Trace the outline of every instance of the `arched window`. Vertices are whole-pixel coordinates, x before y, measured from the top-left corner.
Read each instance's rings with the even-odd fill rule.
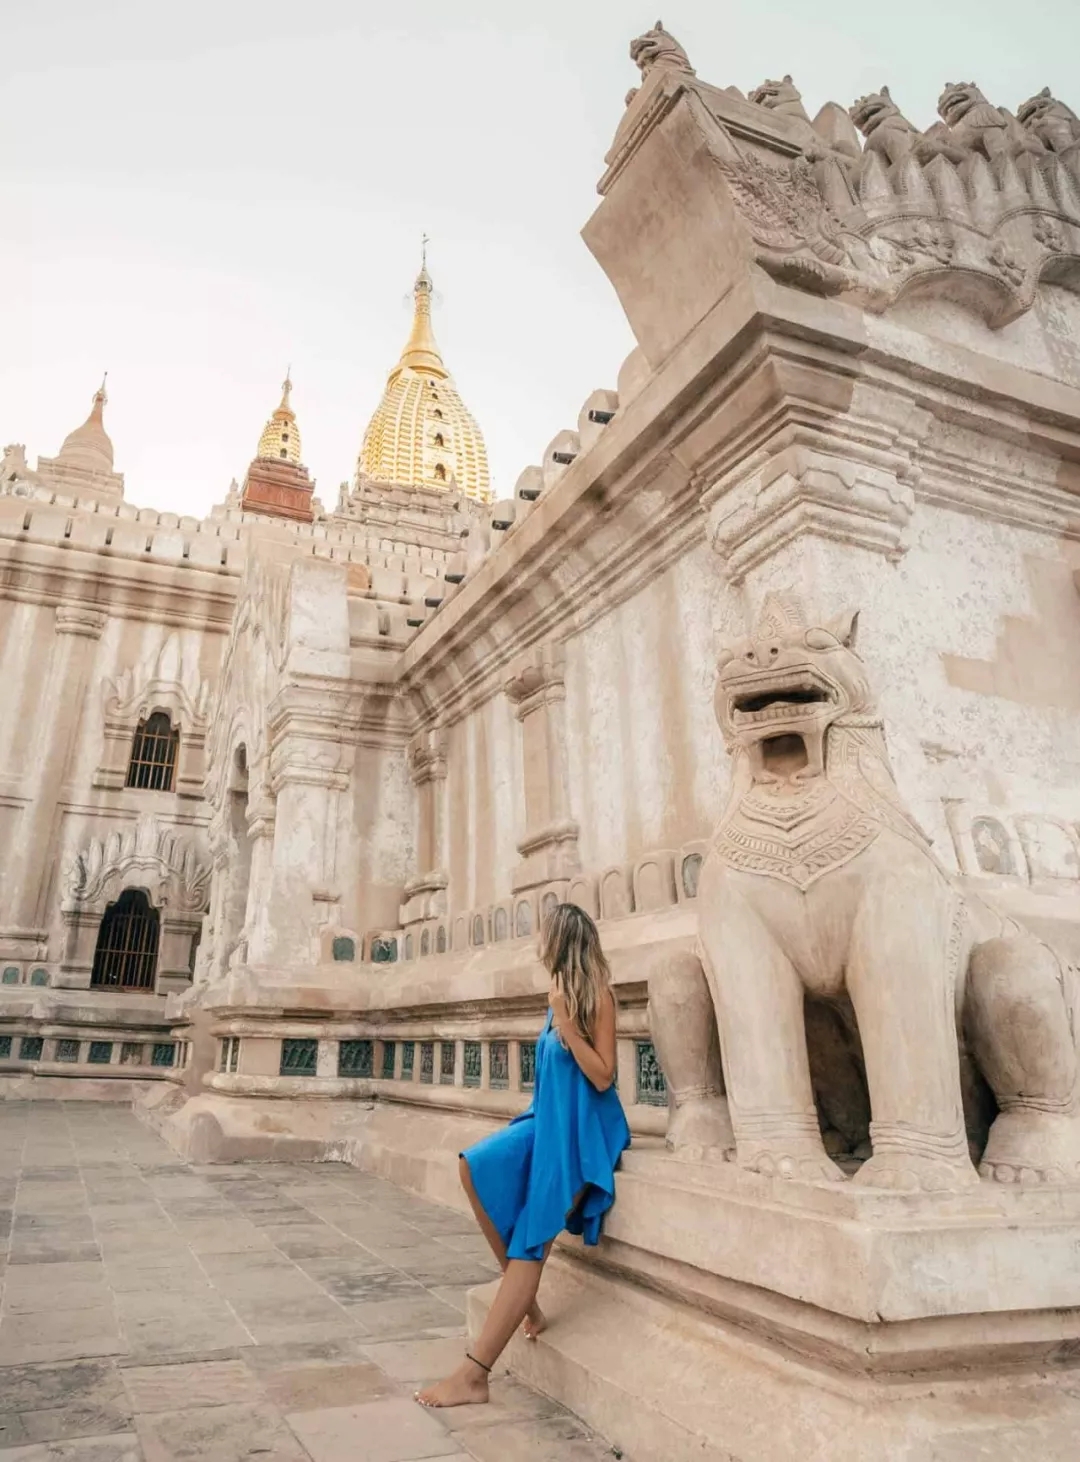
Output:
[[[443,414],[440,408],[435,408],[432,413],[433,417],[437,419],[443,419]]]
[[[434,446],[441,447],[445,445],[444,437],[442,432],[437,432],[434,437]]]
[[[435,465],[434,472],[435,479],[441,482],[446,480],[446,471],[444,466],[441,462]]]
[[[116,902],[107,908],[100,927],[91,976],[91,986],[130,990],[154,989],[159,937],[159,913],[151,907],[145,893],[137,889],[125,889]]]
[[[134,737],[126,783],[127,787],[160,791],[172,791],[180,730],[172,727],[169,716],[163,712],[156,712],[139,724]]]

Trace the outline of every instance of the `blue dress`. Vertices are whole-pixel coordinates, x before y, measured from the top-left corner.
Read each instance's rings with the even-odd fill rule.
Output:
[[[625,1148],[630,1144],[630,1131],[614,1085],[602,1093],[592,1085],[553,1029],[551,1009],[537,1044],[533,1101],[528,1109],[501,1130],[481,1140],[461,1154],[466,1159],[479,1200],[501,1236],[511,1259],[540,1261],[547,1244],[565,1228],[591,1245],[597,1245],[602,1218],[614,1200],[614,1171]]]

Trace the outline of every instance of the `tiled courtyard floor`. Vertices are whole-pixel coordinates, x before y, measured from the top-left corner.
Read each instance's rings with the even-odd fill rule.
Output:
[[[415,1386],[445,1373],[461,1355],[465,1290],[495,1274],[492,1258],[467,1218],[342,1165],[190,1167],[119,1105],[0,1102],[0,1462],[171,1462],[175,1459],[281,1462],[404,1462],[431,1457],[492,1462],[599,1462],[612,1452],[565,1411],[504,1375],[496,1377],[490,1406],[426,1413],[411,1400]]]

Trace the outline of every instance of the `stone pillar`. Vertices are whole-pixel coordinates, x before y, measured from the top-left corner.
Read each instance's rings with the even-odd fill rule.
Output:
[[[249,938],[247,963],[304,964],[320,958],[320,933],[327,926],[355,927],[354,908],[342,909],[343,898],[353,899],[358,877],[351,807],[348,803],[358,712],[349,685],[322,679],[317,684],[289,682],[277,695],[268,710],[273,742],[269,762],[269,790],[273,804],[253,796],[248,818],[253,845],[248,912]]]
[[[445,914],[448,877],[446,871],[446,786],[447,776],[446,733],[442,727],[433,727],[415,735],[408,745],[408,762],[411,779],[417,790],[417,876],[405,885],[400,921],[403,927]]]
[[[514,894],[556,880],[565,879],[579,871],[577,823],[570,818],[564,716],[565,688],[565,652],[562,644],[548,643],[527,652],[512,663],[504,687],[521,723],[526,823],[524,835],[517,845],[523,861],[512,871],[511,886]]]
[[[29,802],[16,826],[3,879],[14,927],[5,931],[4,945],[23,958],[40,958],[48,916],[46,902],[52,882],[50,876],[57,858],[56,825],[57,806],[77,743],[94,653],[108,617],[102,611],[75,605],[58,605],[55,611],[56,641],[46,672],[47,682],[42,698],[43,722],[39,729],[36,768]]]

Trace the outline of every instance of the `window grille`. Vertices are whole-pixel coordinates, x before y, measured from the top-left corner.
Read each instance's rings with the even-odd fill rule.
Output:
[[[57,1040],[56,1049],[56,1060],[64,1062],[78,1062],[80,1053],[80,1042],[76,1039],[65,1039]]]
[[[456,1065],[456,1043],[452,1041],[442,1041],[440,1051],[440,1082],[444,1084],[453,1084],[455,1079]]]
[[[316,1076],[318,1041],[314,1039],[283,1039],[282,1044],[280,1071],[281,1076]]]
[[[112,1059],[113,1043],[104,1041],[92,1041],[89,1046],[88,1061],[92,1064],[110,1064]]]
[[[161,1042],[153,1044],[151,1065],[155,1067],[172,1067],[175,1061],[176,1049],[176,1043]]]
[[[126,784],[130,788],[170,792],[173,788],[173,780],[179,742],[179,728],[173,728],[168,715],[162,712],[157,712],[139,723],[134,737]]]
[[[115,903],[107,908],[100,927],[91,978],[91,986],[136,990],[153,989],[155,980],[159,935],[159,916],[141,890],[125,889]]]
[[[468,1087],[477,1087],[481,1086],[482,1070],[482,1049],[480,1041],[467,1041],[464,1044],[463,1058],[464,1062],[464,1073],[463,1077],[464,1085]]]
[[[523,1041],[519,1043],[520,1067],[520,1080],[522,1089],[530,1089],[534,1086],[535,1078],[536,1054],[536,1041]]]
[[[374,1051],[373,1042],[369,1039],[340,1041],[338,1051],[338,1075],[345,1077],[372,1077],[374,1068]]]

